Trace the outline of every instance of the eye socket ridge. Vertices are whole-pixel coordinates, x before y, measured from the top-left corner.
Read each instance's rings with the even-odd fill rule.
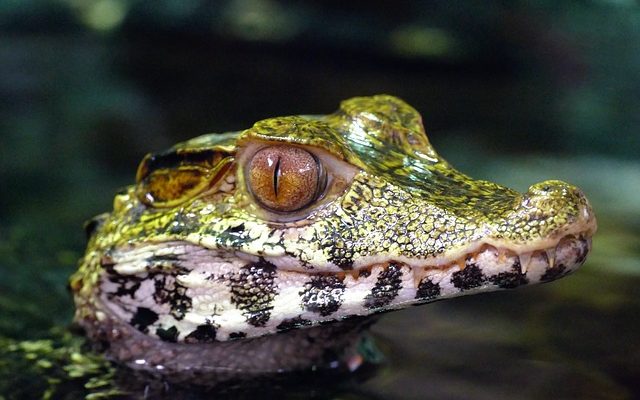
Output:
[[[327,184],[327,173],[320,159],[313,153],[303,148],[297,146],[277,144],[260,148],[251,157],[246,168],[247,185],[249,190],[259,205],[270,211],[278,213],[288,213],[301,210],[320,199],[324,194]]]

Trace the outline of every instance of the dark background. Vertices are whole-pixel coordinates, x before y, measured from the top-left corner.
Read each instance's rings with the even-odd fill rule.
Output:
[[[136,166],[144,154],[203,133],[245,129],[258,119],[281,115],[331,113],[341,100],[352,96],[385,93],[400,96],[421,112],[432,143],[444,157],[468,174],[524,190],[538,180],[558,178],[580,185],[594,204],[600,225],[592,256],[583,270],[569,279],[544,287],[450,301],[386,316],[376,329],[391,350],[390,364],[382,378],[370,381],[357,389],[376,396],[425,398],[427,386],[435,398],[524,398],[555,397],[630,398],[640,395],[639,301],[640,267],[640,6],[634,1],[325,1],[227,0],[223,1],[43,0],[13,0],[0,3],[0,332],[1,337],[31,340],[49,335],[51,327],[68,325],[73,307],[65,284],[84,248],[83,220],[110,209],[114,191],[133,181]]]

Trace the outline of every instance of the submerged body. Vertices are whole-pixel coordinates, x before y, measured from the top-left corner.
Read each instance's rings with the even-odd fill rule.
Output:
[[[116,196],[112,213],[99,216],[89,225],[91,238],[79,270],[70,280],[77,307],[75,320],[85,328],[90,338],[105,345],[108,356],[131,367],[161,374],[179,380],[203,375],[213,380],[322,366],[350,365],[360,333],[370,322],[369,315],[455,296],[550,281],[566,275],[584,262],[596,224],[590,205],[580,190],[557,180],[532,185],[524,195],[487,181],[474,180],[454,169],[435,152],[425,134],[419,114],[407,104],[389,95],[345,100],[337,112],[329,115],[281,117],[260,121],[246,131],[202,136],[178,145],[164,153],[147,156],[139,166],[137,183]]]

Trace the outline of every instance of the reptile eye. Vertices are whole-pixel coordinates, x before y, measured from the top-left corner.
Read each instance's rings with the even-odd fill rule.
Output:
[[[290,146],[281,145],[266,147],[255,153],[248,167],[248,185],[255,198],[264,206],[269,209],[280,212],[286,212],[295,211],[305,207],[318,198],[324,189],[326,182],[326,175],[317,158],[307,151],[301,148]]]
[[[141,202],[146,205],[154,208],[173,207],[187,200],[196,196],[211,187],[223,177],[228,170],[233,159],[229,154],[216,148],[196,151],[172,151],[160,154],[150,154],[145,157],[138,168],[136,194]]]

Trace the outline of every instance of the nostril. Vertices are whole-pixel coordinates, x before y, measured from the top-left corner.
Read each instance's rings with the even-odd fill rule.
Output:
[[[525,195],[523,203],[528,209],[533,211],[538,217],[542,216],[551,217],[560,213],[566,214],[567,219],[571,220],[580,215],[582,207],[586,201],[585,197],[577,187],[561,181],[544,181],[531,186]]]
[[[547,196],[555,194],[560,194],[571,190],[572,186],[564,182],[555,180],[550,180],[535,184],[529,187],[528,192],[531,196]]]
[[[577,198],[584,197],[584,195],[580,189],[570,184],[556,180],[551,180],[538,183],[530,186],[526,195],[531,198],[541,197],[546,198],[552,197],[572,199]]]
[[[523,230],[529,235],[540,237],[549,237],[571,233],[587,232],[591,234],[595,229],[596,225],[592,210],[583,192],[577,187],[561,181],[551,180],[532,185],[524,195],[521,204],[516,209],[517,218],[523,218]]]

